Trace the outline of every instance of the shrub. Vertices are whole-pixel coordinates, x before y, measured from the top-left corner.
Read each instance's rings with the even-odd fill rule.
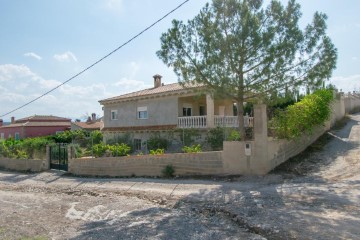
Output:
[[[195,142],[195,138],[199,136],[200,136],[199,130],[197,129],[180,129],[176,130],[179,133],[180,137],[180,138],[184,146],[188,146],[193,144]]]
[[[227,138],[227,141],[240,141],[241,139],[241,137],[239,131],[233,130],[232,130]]]
[[[175,172],[175,170],[172,165],[167,165],[162,171],[163,176],[167,178],[173,177]]]
[[[130,152],[131,148],[127,145],[123,143],[115,145],[106,145],[102,143],[101,143],[93,146],[92,150],[95,157],[100,157],[104,156],[107,151],[111,153],[112,156],[126,156]]]
[[[210,130],[207,135],[207,141],[210,145],[213,150],[221,150],[223,149],[224,133],[224,128],[217,127],[215,128]]]
[[[150,150],[150,155],[160,155],[164,154],[164,149],[158,149],[154,150]]]
[[[331,113],[331,109],[330,104],[333,99],[333,94],[331,90],[319,90],[311,94],[306,96],[299,102],[287,107],[285,111],[277,111],[274,117],[271,122],[271,127],[275,129],[276,135],[280,138],[288,138],[288,139],[300,137],[303,133],[311,133],[315,126],[323,125],[329,118]]]
[[[148,140],[147,141],[147,147],[149,151],[159,149],[167,149],[168,145],[168,140],[163,138],[157,137],[152,137]]]
[[[195,153],[202,152],[201,145],[199,144],[195,145],[189,146],[185,146],[182,148],[183,152],[188,153]]]

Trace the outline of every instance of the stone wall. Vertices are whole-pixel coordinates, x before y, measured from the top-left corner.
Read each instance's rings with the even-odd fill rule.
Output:
[[[69,172],[78,175],[103,176],[162,176],[162,170],[168,165],[172,165],[175,170],[175,175],[183,176],[192,175],[218,175],[223,173],[222,152],[204,152],[202,153],[182,153],[174,154],[152,155],[130,156],[122,157],[100,158],[69,159]]]
[[[350,113],[354,112],[354,110],[360,111],[360,95],[358,94],[353,93],[349,93],[345,95],[344,99],[345,111],[346,113]]]
[[[0,158],[0,167],[6,169],[20,171],[25,171],[38,172],[42,171],[46,169],[46,164],[47,160],[42,160],[22,159],[14,159],[4,158]]]

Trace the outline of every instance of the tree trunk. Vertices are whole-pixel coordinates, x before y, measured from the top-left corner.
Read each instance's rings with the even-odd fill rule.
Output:
[[[239,99],[237,102],[237,110],[238,120],[238,124],[240,136],[242,141],[245,140],[245,136],[244,119],[244,114],[243,103],[244,103],[243,99]]]

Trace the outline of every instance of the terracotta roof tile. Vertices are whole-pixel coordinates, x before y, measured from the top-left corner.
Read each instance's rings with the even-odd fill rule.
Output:
[[[1,128],[9,128],[25,126],[28,127],[41,127],[58,126],[66,126],[70,127],[71,126],[70,122],[26,122],[24,123],[16,123],[4,126]]]
[[[71,121],[71,119],[60,117],[49,115],[32,115],[34,116],[24,117],[26,118],[17,119],[16,122],[36,121]]]
[[[82,128],[85,129],[100,129],[101,123],[99,122],[94,122],[90,123],[86,122],[74,122],[71,124],[77,125],[77,126]]]
[[[199,88],[202,86],[199,84],[187,84],[183,86],[178,83],[174,83],[172,84],[162,85],[162,86],[155,88],[150,88],[130,93],[110,98],[98,101],[101,102],[99,103],[110,101],[129,99],[136,97],[146,96],[158,94],[163,93],[181,91],[189,89],[194,89]]]

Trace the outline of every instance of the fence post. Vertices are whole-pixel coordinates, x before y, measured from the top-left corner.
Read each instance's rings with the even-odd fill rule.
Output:
[[[254,105],[254,145],[251,150],[253,153],[252,157],[250,161],[250,172],[256,174],[266,174],[270,169],[268,159],[268,137],[267,116],[266,105],[262,104]]]
[[[50,168],[50,160],[51,162],[50,155],[50,146],[48,145],[46,145],[46,157],[44,161],[43,159],[43,167],[42,165],[43,170],[49,170]]]

